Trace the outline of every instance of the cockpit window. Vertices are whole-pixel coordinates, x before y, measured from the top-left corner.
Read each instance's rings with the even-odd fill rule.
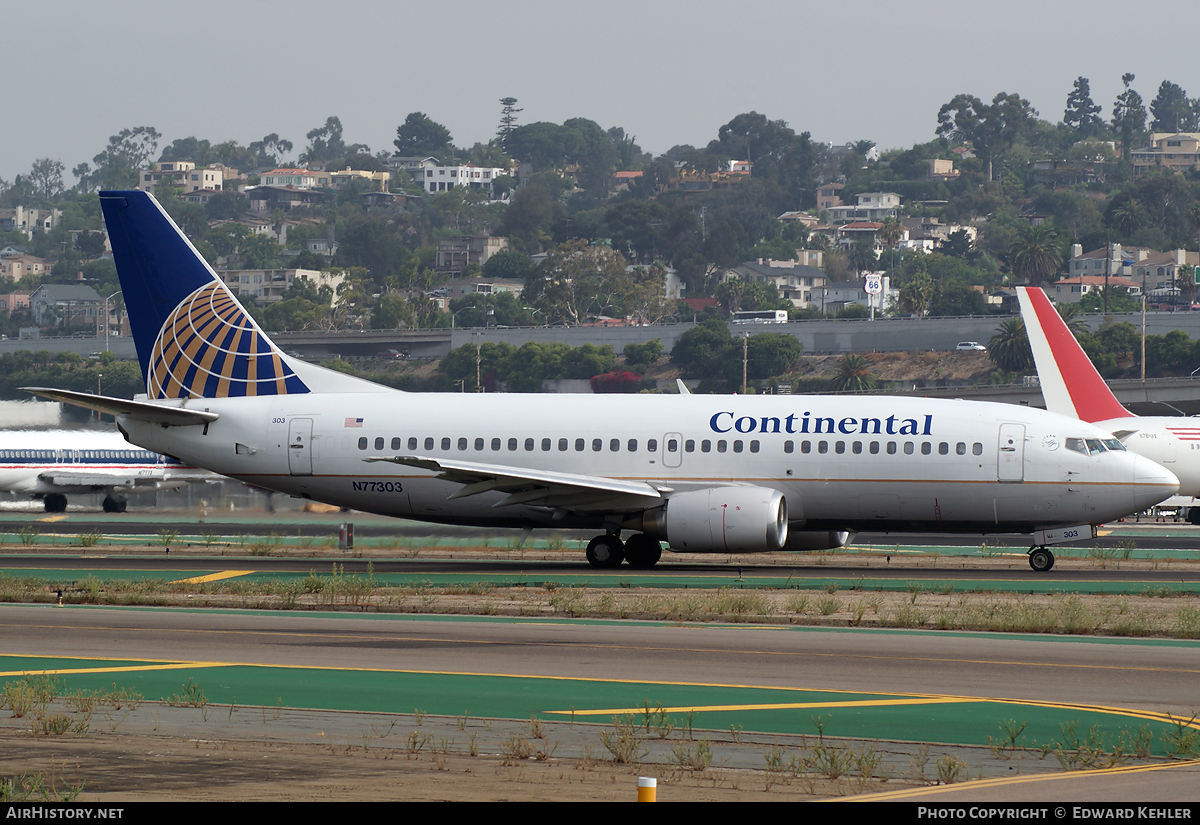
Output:
[[[1111,451],[1126,451],[1125,445],[1118,439],[1112,438],[1114,439],[1107,439],[1103,440],[1103,444]]]
[[[1065,445],[1067,449],[1081,454],[1087,456],[1089,452],[1084,440],[1080,438],[1066,438]]]
[[[1086,443],[1090,454],[1094,455],[1102,453],[1107,451],[1105,447],[1100,439],[1086,439]]]

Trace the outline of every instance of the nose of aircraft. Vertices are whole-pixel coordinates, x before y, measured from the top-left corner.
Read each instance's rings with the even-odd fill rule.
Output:
[[[1151,460],[1136,454],[1130,454],[1133,459],[1133,488],[1135,513],[1146,509],[1173,495],[1179,490],[1180,482],[1174,473]]]

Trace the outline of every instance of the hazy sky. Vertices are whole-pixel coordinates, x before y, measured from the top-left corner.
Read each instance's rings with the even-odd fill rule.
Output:
[[[521,123],[584,117],[636,136],[641,148],[658,154],[679,143],[704,145],[736,114],[754,110],[825,141],[875,140],[882,148],[905,147],[932,139],[939,107],[960,92],[989,100],[1000,91],[1021,93],[1047,120],[1058,121],[1075,77],[1086,75],[1107,119],[1126,71],[1148,104],[1165,78],[1200,97],[1195,44],[1200,8],[1194,0],[1151,0],[1141,3],[1082,0],[941,3],[688,0],[606,0],[600,3],[566,3],[543,0],[445,0],[441,3],[371,0],[342,2],[217,0],[196,3],[137,0],[6,3],[0,42],[7,66],[0,146],[0,178],[10,181],[41,157],[59,158],[69,169],[101,152],[109,136],[127,127],[151,125],[164,134],[160,147],[187,136],[247,144],[275,131],[303,150],[306,133],[334,114],[342,120],[345,141],[391,150],[396,128],[410,111],[421,111],[449,128],[458,146],[489,140],[497,129],[501,96],[518,97]]]

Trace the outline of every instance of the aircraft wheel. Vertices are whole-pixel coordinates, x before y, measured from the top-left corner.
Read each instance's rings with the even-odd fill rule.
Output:
[[[1047,572],[1053,568],[1054,564],[1054,556],[1052,552],[1044,547],[1032,548],[1029,554],[1029,562],[1032,569],[1036,572]]]
[[[632,536],[625,542],[624,553],[625,560],[632,568],[647,569],[657,564],[661,557],[662,551],[660,542],[644,534],[639,533]]]
[[[67,499],[65,495],[56,493],[52,493],[44,496],[44,511],[55,513],[64,512],[67,508]]]
[[[590,565],[596,568],[617,568],[623,560],[623,545],[617,536],[607,534],[594,538],[589,544],[586,551],[586,556]]]
[[[118,512],[118,506],[116,502],[112,497],[106,496],[102,503],[102,508],[105,513],[113,513]]]

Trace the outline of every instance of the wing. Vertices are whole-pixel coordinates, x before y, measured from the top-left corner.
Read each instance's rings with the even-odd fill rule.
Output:
[[[387,462],[435,472],[438,478],[464,485],[448,498],[457,499],[494,491],[509,494],[492,506],[501,507],[520,504],[592,511],[632,509],[644,510],[659,506],[665,499],[664,493],[672,492],[673,488],[641,482],[592,476],[418,456],[366,457],[364,462]]]
[[[166,402],[156,403],[115,398],[73,391],[34,387],[22,387],[23,391],[57,401],[112,415],[126,415],[131,418],[161,425],[165,427],[172,426],[206,425],[218,419],[218,414],[209,411],[188,409],[182,406],[188,402]]]

